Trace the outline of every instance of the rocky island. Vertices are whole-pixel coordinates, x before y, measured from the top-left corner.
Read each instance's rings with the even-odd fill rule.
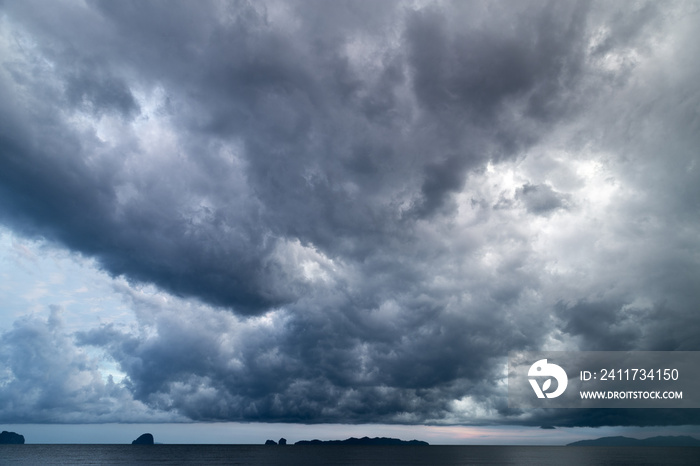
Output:
[[[267,440],[265,443],[265,445],[283,445],[281,446],[287,445],[287,440],[284,438],[279,438],[281,439],[277,442],[273,440]]]
[[[133,443],[131,444],[138,445],[154,445],[154,438],[152,434],[148,433],[144,433],[135,440],[131,442]]]
[[[14,432],[3,431],[0,434],[0,444],[25,444],[25,439],[23,435],[18,434]]]
[[[333,440],[323,441],[315,439],[313,440],[302,440],[295,443],[295,445],[385,445],[429,445],[426,441],[414,440],[406,441],[394,438],[379,437],[371,438],[365,436],[365,437],[358,439],[353,437],[343,440]]]

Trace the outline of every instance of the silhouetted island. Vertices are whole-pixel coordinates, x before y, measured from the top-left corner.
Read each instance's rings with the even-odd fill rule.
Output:
[[[3,431],[0,434],[0,444],[25,444],[25,439],[23,435],[18,434],[14,432]]]
[[[138,445],[151,445],[155,444],[153,435],[149,433],[144,433],[135,440],[131,442],[133,443],[131,444]]]
[[[682,446],[689,446],[700,447],[700,440],[689,436],[659,436],[642,439],[638,439],[621,436],[612,436],[589,440],[583,440],[567,444],[567,446],[667,446],[671,447]]]
[[[276,443],[274,440],[268,439],[267,441],[266,439],[265,445],[277,445],[277,441]]]
[[[379,437],[371,438],[365,436],[365,437],[358,439],[353,437],[343,440],[334,440],[322,441],[317,439],[311,440],[305,440],[297,441],[294,445],[430,445],[424,441],[414,440],[406,441],[398,439],[392,438]]]

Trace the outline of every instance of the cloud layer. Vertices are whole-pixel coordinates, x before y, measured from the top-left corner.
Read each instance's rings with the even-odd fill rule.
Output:
[[[167,414],[174,419],[309,422],[502,423],[572,425],[696,423],[695,411],[520,413],[507,410],[503,365],[509,351],[540,349],[619,350],[700,350],[698,224],[700,205],[697,152],[700,142],[697,13],[692,3],[613,5],[591,2],[416,3],[314,2],[97,2],[14,2],[2,6],[0,49],[0,222],[22,236],[41,239],[94,259],[101,269],[130,283],[119,288],[137,316],[135,328],[108,324],[59,338],[54,321],[19,321],[1,337],[7,380],[0,390],[22,401],[10,416],[20,422],[70,419],[87,398]],[[73,378],[41,396],[66,401],[57,414],[46,415],[41,402],[23,395],[38,380],[21,368],[34,365],[20,345],[25,331],[37,345],[52,344]],[[99,371],[80,351],[97,347],[115,361],[127,378],[117,384],[99,379]],[[139,283],[157,286],[161,300],[137,292]],[[62,393],[78,379],[83,395]]]

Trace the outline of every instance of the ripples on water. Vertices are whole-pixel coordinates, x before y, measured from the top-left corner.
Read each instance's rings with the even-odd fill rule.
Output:
[[[5,465],[180,465],[184,464],[209,465],[262,465],[271,466],[322,465],[326,466],[355,465],[404,465],[408,466],[473,465],[521,465],[525,466],[546,465],[582,466],[586,465],[700,465],[700,448],[694,447],[570,447],[502,446],[315,446],[207,445],[159,445],[147,446],[125,445],[30,445],[0,445],[0,464]]]

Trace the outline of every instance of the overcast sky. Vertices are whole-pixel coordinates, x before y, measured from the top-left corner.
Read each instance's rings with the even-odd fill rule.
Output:
[[[526,350],[700,350],[700,4],[696,2],[394,2],[4,1],[0,5],[0,420],[5,424],[176,422],[236,422],[566,427],[699,425],[699,410],[520,410],[507,408],[507,353]]]

